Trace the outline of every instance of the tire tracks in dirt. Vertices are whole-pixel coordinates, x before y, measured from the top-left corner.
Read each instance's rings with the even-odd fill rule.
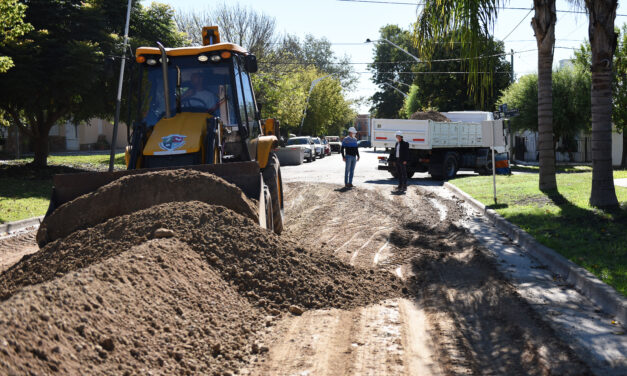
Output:
[[[279,334],[271,348],[265,373],[284,374],[326,375],[343,374],[366,375],[387,374],[414,375],[444,374],[448,375],[479,374],[501,375],[590,374],[588,368],[517,293],[497,269],[485,250],[457,224],[465,215],[456,201],[441,198],[423,187],[411,187],[405,195],[393,195],[380,187],[370,190],[357,189],[341,192],[336,185],[323,184],[288,183],[286,191],[288,201],[292,195],[326,198],[322,200],[301,200],[287,211],[287,232],[321,252],[326,252],[360,268],[389,270],[409,282],[413,300],[397,299],[349,311],[313,311],[285,323],[289,327]]]

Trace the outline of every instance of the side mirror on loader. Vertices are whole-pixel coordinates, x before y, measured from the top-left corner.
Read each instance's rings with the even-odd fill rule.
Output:
[[[245,56],[245,58],[244,62],[246,71],[250,73],[255,73],[258,71],[258,67],[257,60],[255,55],[250,54]]]

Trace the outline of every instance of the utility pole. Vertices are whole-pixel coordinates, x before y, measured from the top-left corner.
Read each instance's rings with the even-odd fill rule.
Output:
[[[512,48],[511,50],[510,60],[511,62],[511,72],[510,83],[514,83],[515,78],[514,77],[514,52]]]
[[[127,9],[125,28],[124,40],[123,47],[123,56],[122,56],[117,95],[115,117],[112,137],[111,144],[111,149],[109,165],[109,172],[113,171],[114,167],[115,153],[115,147],[118,131],[119,121],[120,115],[121,101],[123,82],[125,65],[126,59],[126,53],[128,42],[129,24],[130,20],[131,4],[131,0],[128,0]],[[131,125],[128,123],[127,127]]]

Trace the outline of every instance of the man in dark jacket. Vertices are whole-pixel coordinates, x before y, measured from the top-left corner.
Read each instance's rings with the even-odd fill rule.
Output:
[[[395,188],[399,191],[405,191],[407,188],[407,171],[406,166],[410,156],[409,149],[409,143],[403,140],[403,136],[401,131],[397,131],[396,134],[397,142],[394,150],[396,158],[396,165],[399,182],[399,186]]]

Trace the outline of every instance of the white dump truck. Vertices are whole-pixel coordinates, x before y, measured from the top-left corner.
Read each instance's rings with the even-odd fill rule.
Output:
[[[389,156],[379,156],[379,169],[387,170],[396,177],[396,159],[394,149],[396,141],[395,132],[402,131],[404,140],[408,142],[409,146],[411,159],[408,163],[407,168],[408,178],[416,172],[428,172],[433,178],[445,180],[453,178],[459,169],[469,169],[481,174],[492,174],[492,168],[491,146],[494,146],[496,154],[505,152],[506,139],[503,132],[503,121],[499,120],[438,122],[430,120],[377,119],[371,119],[371,134],[372,146],[376,148],[384,148],[391,151]]]

